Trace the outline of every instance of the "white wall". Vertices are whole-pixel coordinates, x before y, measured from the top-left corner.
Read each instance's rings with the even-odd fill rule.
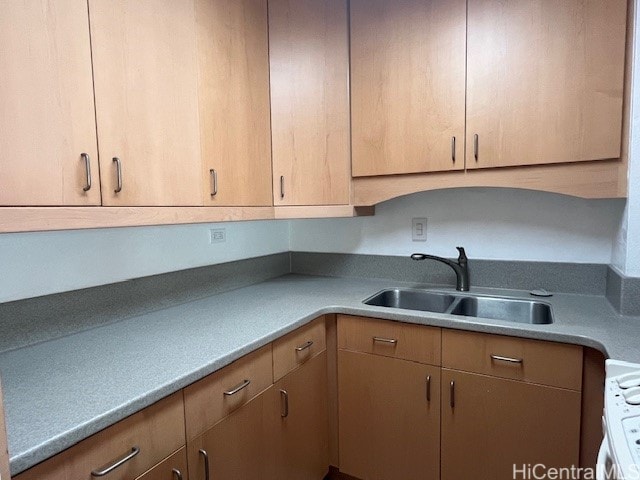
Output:
[[[193,225],[48,232],[0,235],[0,302],[8,301],[111,283],[138,277],[282,252],[289,251],[289,226],[286,220]],[[225,243],[210,244],[210,228],[225,228],[227,239]]]
[[[541,192],[511,189],[474,188],[470,189],[453,189],[419,193],[378,204],[375,216],[349,219],[303,220],[291,221],[291,250],[298,251],[399,255],[408,255],[417,251],[451,257],[457,256],[455,246],[465,246],[470,258],[590,263],[610,263],[614,239],[624,211],[624,200],[588,200]],[[427,242],[413,242],[411,238],[411,217],[428,217]]]
[[[625,211],[618,228],[612,259],[612,264],[625,275],[635,277],[640,277],[640,33],[640,2],[636,1],[635,16],[635,37],[633,42],[632,86],[630,111],[631,121],[630,125],[628,187],[628,199]]]

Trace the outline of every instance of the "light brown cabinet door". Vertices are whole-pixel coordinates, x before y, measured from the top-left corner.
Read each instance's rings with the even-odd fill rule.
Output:
[[[87,4],[85,0],[62,0],[53,2],[42,0],[3,2],[0,22],[0,205],[22,206],[99,205],[101,200],[96,135]],[[83,153],[89,156],[92,177],[91,188],[86,190],[87,184],[86,162]]]
[[[442,369],[442,480],[457,480],[468,478],[479,480],[514,479],[514,467],[522,469],[524,465],[544,464],[548,467],[579,467],[580,420],[581,416],[581,396],[579,392],[468,373]],[[451,390],[452,381],[454,394],[452,407]]]
[[[454,170],[464,169],[465,88],[466,0],[351,0],[351,93],[353,150],[352,171],[354,177],[378,175]]]
[[[347,0],[269,0],[269,21],[273,158],[273,196],[275,205],[303,205],[348,204],[350,199],[350,142],[348,74],[349,70]]]
[[[6,430],[3,403],[2,389],[0,384],[0,478],[4,480],[9,480],[10,478],[9,460],[8,453],[8,447],[6,435]]]
[[[187,463],[186,448],[184,447],[179,450],[164,460],[142,475],[136,478],[136,480],[188,480]]]
[[[440,471],[440,368],[404,360],[342,350],[338,350],[339,440],[339,464],[340,471],[364,480],[438,480]]]
[[[217,479],[234,480],[260,479],[277,480],[274,474],[274,457],[273,452],[274,432],[267,428],[265,420],[272,395],[273,385],[262,393],[221,421],[209,430],[188,444],[188,461],[190,477],[193,480]],[[207,462],[209,467],[209,476],[204,475]]]
[[[198,110],[198,71],[196,55],[196,31],[195,8],[193,2],[166,0],[89,0],[97,117],[103,200],[103,205],[172,206],[202,205],[203,201]],[[122,185],[118,186],[117,164],[113,158],[120,158]]]
[[[263,206],[272,205],[271,143],[269,93],[268,26],[266,0],[196,0],[199,110],[200,114],[200,141],[203,163],[203,182],[204,204],[212,206]]]
[[[329,440],[328,425],[328,399],[327,354],[323,352],[288,374],[275,384],[270,396],[268,427],[275,434],[274,449],[274,461],[276,468],[275,478],[279,480],[322,479],[328,473],[329,461],[328,444]]]
[[[560,2],[541,0],[475,0],[469,2],[468,19],[467,109],[467,168],[474,168],[581,161],[614,158],[620,156],[627,0],[572,0]]]

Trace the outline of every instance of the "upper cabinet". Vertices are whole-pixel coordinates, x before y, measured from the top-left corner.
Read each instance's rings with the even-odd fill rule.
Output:
[[[538,0],[475,0],[468,3],[467,109],[467,168],[541,164],[617,158],[621,156],[621,144],[627,1],[623,0],[572,0],[557,2]]]
[[[96,112],[99,142],[103,205],[117,206],[191,206],[203,204],[203,195],[198,96],[198,74],[195,9],[194,3],[169,0],[89,0],[95,88]]]
[[[466,0],[351,0],[351,95],[353,136],[352,176],[363,176],[455,170],[464,169],[465,89]]]
[[[347,7],[346,0],[270,0],[269,5],[269,21],[273,160],[273,189],[274,205],[315,205],[348,204],[350,197],[350,153],[348,76],[349,68]]]
[[[85,0],[60,0],[55,2],[40,0],[3,2],[0,25],[0,205],[31,206],[100,205],[100,191],[95,121],[87,4]]]
[[[196,0],[199,108],[200,114],[200,141],[202,157],[204,186],[204,205],[219,205],[272,206],[271,139],[270,122],[268,29],[267,0]]]

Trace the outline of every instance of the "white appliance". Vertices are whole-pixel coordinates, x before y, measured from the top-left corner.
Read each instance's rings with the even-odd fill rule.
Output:
[[[597,480],[640,480],[640,364],[636,364],[613,360],[606,360],[606,372],[603,425],[605,436],[598,459],[597,474]]]

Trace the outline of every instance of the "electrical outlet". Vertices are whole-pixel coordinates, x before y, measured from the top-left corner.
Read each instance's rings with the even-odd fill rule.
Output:
[[[427,238],[427,218],[412,218],[412,240],[415,242],[426,242]]]
[[[222,243],[226,242],[226,229],[224,228],[221,228],[217,229],[211,229],[210,232],[210,242],[211,244],[218,243]]]

